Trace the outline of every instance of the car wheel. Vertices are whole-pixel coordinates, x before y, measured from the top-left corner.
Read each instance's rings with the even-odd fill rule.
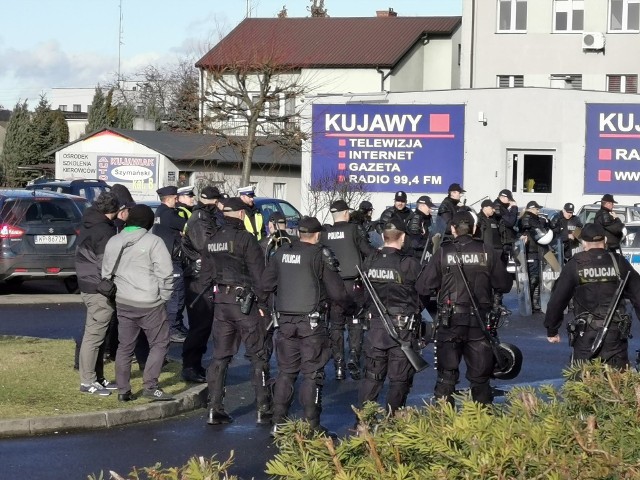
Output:
[[[63,282],[68,292],[68,293],[75,294],[79,294],[80,290],[78,284],[77,278],[76,276],[72,276],[64,279]]]

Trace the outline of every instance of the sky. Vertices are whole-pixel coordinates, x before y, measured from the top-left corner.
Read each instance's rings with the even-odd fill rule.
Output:
[[[53,87],[88,87],[113,82],[119,69],[123,77],[132,78],[147,65],[170,65],[186,58],[198,59],[244,18],[249,10],[251,17],[274,17],[285,5],[289,17],[308,17],[311,0],[16,0],[0,0],[0,105],[11,110],[18,101],[28,100],[31,110],[35,107],[41,94]],[[325,0],[324,5],[330,17],[371,17],[378,10],[394,9],[400,16],[462,15],[462,0]],[[123,18],[120,23],[120,4]]]

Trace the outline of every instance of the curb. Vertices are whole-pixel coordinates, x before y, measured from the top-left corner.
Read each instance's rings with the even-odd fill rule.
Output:
[[[52,417],[42,417],[19,419],[0,420],[0,438],[28,436],[54,433],[107,428],[146,421],[157,420],[174,416],[206,406],[208,391],[207,384],[199,384],[176,395],[174,400],[153,402],[131,408],[63,415]]]

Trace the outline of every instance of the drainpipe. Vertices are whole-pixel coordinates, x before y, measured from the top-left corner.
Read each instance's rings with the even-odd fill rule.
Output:
[[[474,48],[476,15],[476,0],[472,0],[471,25],[470,53],[470,69],[469,88],[474,88]]]
[[[385,83],[386,79],[390,76],[392,70],[390,69],[386,74],[380,67],[376,67],[376,71],[381,75],[381,90],[379,91],[384,92],[385,90]]]

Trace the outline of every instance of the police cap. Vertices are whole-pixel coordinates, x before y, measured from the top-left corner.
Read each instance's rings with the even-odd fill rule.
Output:
[[[493,201],[486,199],[481,204],[481,208],[484,208],[489,206],[494,207]]]
[[[508,189],[504,189],[499,192],[498,196],[503,196],[507,197],[510,201],[514,201],[514,198],[512,192]]]
[[[453,183],[449,186],[448,191],[448,192],[452,192],[454,191],[462,193],[466,192],[459,183]]]
[[[428,196],[424,195],[420,197],[419,197],[416,203],[419,204],[425,204],[431,208],[434,208],[435,206],[431,200],[432,199]]]
[[[286,224],[286,218],[282,213],[275,211],[274,213],[273,211],[269,217],[268,222],[273,223],[279,223]]]
[[[345,200],[340,199],[331,203],[330,208],[330,212],[334,213],[339,212],[350,210],[350,208]]]
[[[604,194],[601,200],[601,202],[606,202],[617,203],[619,202],[615,201],[613,195],[609,194]]]
[[[406,227],[404,223],[401,219],[396,217],[392,217],[388,222],[384,224],[384,228],[383,226],[384,231],[391,231],[395,230],[406,233]]]
[[[534,208],[539,209],[543,208],[543,206],[538,204],[536,201],[531,201],[526,204],[526,209]]]
[[[195,196],[193,189],[193,187],[189,186],[185,187],[182,187],[177,190],[177,194],[180,196],[183,195],[192,197]]]
[[[406,203],[407,201],[407,196],[406,192],[402,191],[397,191],[394,198],[395,201],[404,202]]]
[[[206,199],[218,199],[222,197],[222,196],[218,188],[214,186],[207,186],[202,189],[202,190],[200,194],[201,198]]]
[[[567,213],[572,213],[575,211],[575,207],[574,204],[569,202],[570,203],[566,203],[563,208]]]
[[[176,186],[166,186],[156,190],[157,193],[160,197],[172,195],[176,195],[178,194],[178,190]]]
[[[359,210],[364,211],[370,211],[374,210],[372,203],[368,201],[362,201],[359,206]]]
[[[246,209],[247,205],[238,197],[232,197],[224,200],[223,212],[227,212],[240,211]]]
[[[316,217],[304,216],[299,220],[298,229],[300,233],[314,233],[322,231],[322,225]]]
[[[238,190],[238,194],[239,196],[244,195],[252,197],[256,196],[255,195],[255,187],[251,185],[250,186],[240,187]]]
[[[603,227],[599,224],[591,223],[587,223],[582,229],[580,235],[580,239],[590,242],[599,242],[605,240],[605,232]]]

